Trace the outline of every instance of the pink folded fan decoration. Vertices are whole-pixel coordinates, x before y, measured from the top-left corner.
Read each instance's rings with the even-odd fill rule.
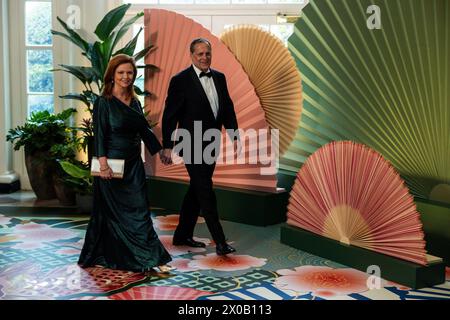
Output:
[[[265,118],[265,114],[262,108],[254,88],[242,67],[231,52],[220,40],[201,25],[182,15],[170,11],[158,9],[145,10],[145,33],[146,43],[150,42],[155,45],[156,49],[146,57],[146,63],[155,65],[160,69],[146,80],[145,88],[153,94],[152,98],[147,98],[146,105],[150,113],[150,119],[159,124],[153,129],[156,135],[161,139],[161,125],[164,105],[168,87],[171,77],[191,64],[189,53],[189,44],[195,37],[205,37],[211,42],[213,50],[213,58],[212,67],[226,74],[229,93],[233,101],[240,129],[270,130]],[[253,164],[218,164],[213,179],[215,184],[255,190],[276,191],[277,179],[275,172],[271,174],[261,174],[261,168],[270,168],[270,165],[259,163]],[[188,175],[183,164],[164,166],[156,157],[148,159],[154,176],[184,180],[188,180]],[[250,157],[250,149],[246,148],[246,158]],[[268,135],[266,143],[270,146],[270,135]],[[222,147],[226,146],[222,142]]]
[[[427,264],[424,236],[419,213],[406,185],[394,168],[377,152],[363,145],[348,141],[328,143],[309,157],[298,173],[288,205],[288,224],[292,225],[335,240],[413,262],[423,265]]]

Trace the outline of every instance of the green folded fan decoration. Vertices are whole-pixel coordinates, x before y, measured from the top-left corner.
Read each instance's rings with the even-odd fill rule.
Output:
[[[415,196],[450,203],[450,1],[446,0],[311,0],[295,26],[295,32],[289,39],[289,48],[302,75],[304,104],[300,123],[295,139],[280,162],[280,168],[297,172],[308,156],[323,145],[333,140],[351,140],[366,144],[380,153],[392,163],[406,181],[410,190]]]

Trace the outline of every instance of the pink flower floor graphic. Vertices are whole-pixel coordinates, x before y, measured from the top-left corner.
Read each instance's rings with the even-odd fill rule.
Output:
[[[78,249],[70,248],[66,248],[64,249],[60,249],[54,252],[57,254],[64,255],[76,255],[80,254],[80,250]]]
[[[78,255],[80,254],[84,243],[84,239],[80,239],[79,241],[75,242],[65,242],[62,246],[64,247],[56,251],[57,254],[68,255],[73,255],[77,254]]]
[[[276,272],[281,276],[275,280],[275,285],[281,289],[286,290],[292,290],[298,293],[310,293],[314,296],[325,298],[364,292],[369,290],[367,284],[368,274],[352,269],[336,269],[328,267],[318,266],[302,266],[294,269],[294,271],[289,269],[283,269]]]
[[[0,226],[5,226],[9,224],[12,219],[0,214]]]
[[[37,299],[41,300],[56,299],[183,299],[197,299],[202,296],[207,296],[214,293],[202,291],[202,288],[180,288],[181,282],[173,281],[156,286],[148,280],[156,274],[130,272],[97,267],[82,269],[72,261],[67,264],[68,256],[78,256],[83,244],[80,231],[68,228],[64,229],[34,222],[23,220],[21,224],[13,225],[17,222],[0,215],[0,230],[1,254],[10,249],[16,255],[26,256],[26,260],[13,262],[0,267],[0,300],[11,299]],[[292,296],[309,293],[316,297],[339,299],[353,293],[361,293],[371,298],[380,298],[368,292],[367,280],[370,275],[353,269],[335,269],[328,267],[305,266],[292,269],[281,269],[277,271],[280,277],[273,279],[275,286]],[[172,235],[161,235],[160,239],[169,250],[174,260],[170,264],[178,269],[171,276],[180,275],[185,272],[196,271],[206,273],[210,270],[222,272],[224,277],[229,277],[229,272],[265,267],[270,253],[260,258],[247,255],[237,255],[217,256],[214,251],[214,242],[205,238],[195,238],[206,243],[207,248],[194,248],[182,246],[172,246]],[[38,253],[51,254],[53,261],[58,254],[63,262],[56,268],[45,262],[41,265],[33,256],[35,252],[24,249],[39,248]],[[415,294],[412,290],[402,285],[381,279],[381,287],[395,287],[405,294]],[[450,281],[450,268],[446,268],[446,280]],[[396,295],[395,290],[390,293],[389,299]],[[194,254],[184,257],[179,256],[188,253]],[[446,282],[446,289],[450,282]],[[188,273],[183,275],[190,277]]]
[[[66,255],[78,255],[80,254],[84,243],[84,239],[80,239],[79,241],[75,242],[67,242],[63,244],[63,248],[60,249],[56,251],[57,254]]]
[[[179,216],[178,214],[174,214],[172,215],[162,216],[158,216],[154,218],[154,224],[156,228],[162,231],[172,231],[176,230],[176,228],[179,222]],[[205,223],[205,222],[204,218],[200,217],[199,217],[197,221],[197,223]]]
[[[193,260],[189,259],[173,259],[169,264],[170,266],[175,267],[177,272],[187,272],[196,271],[199,269],[194,267],[189,266],[189,263]]]
[[[173,256],[177,256],[187,254],[192,252],[197,253],[206,251],[206,249],[204,248],[197,248],[186,246],[175,246],[172,244],[173,236],[171,235],[160,235],[159,238],[163,245],[169,253]],[[206,238],[200,238],[194,237],[195,240],[198,241],[204,242],[207,246],[210,245],[210,240]]]
[[[381,283],[381,287],[394,287],[400,290],[405,291],[409,291],[412,289],[408,287],[397,283],[395,282],[389,281],[385,281],[387,280],[382,279]]]
[[[219,256],[215,253],[211,253],[206,255],[199,255],[193,256],[193,260],[188,263],[188,267],[197,269],[202,270],[209,270],[211,269],[219,271],[235,271],[261,267],[266,264],[267,259],[263,258],[258,258],[247,255],[237,255],[231,254],[224,256]]]
[[[202,296],[213,294],[212,292],[198,290],[190,288],[175,287],[159,286],[158,287],[152,286],[143,286],[139,287],[135,287],[123,292],[111,295],[109,298],[113,300],[194,300]]]
[[[97,294],[106,293],[120,289],[137,282],[143,281],[148,277],[143,273],[138,273],[95,267],[82,269],[77,265],[70,265],[56,268],[48,272],[42,272],[39,265],[29,262],[24,262],[15,265],[12,267],[1,270],[0,282],[3,288],[4,299],[54,299],[60,297],[83,293],[90,294]]]
[[[30,222],[30,223],[20,224],[11,229],[12,236],[8,235],[0,237],[0,242],[10,241],[19,242],[19,243],[11,246],[12,249],[32,250],[33,249],[44,248],[48,242],[69,239],[79,237],[79,234],[68,229],[54,228],[45,224],[39,224]]]

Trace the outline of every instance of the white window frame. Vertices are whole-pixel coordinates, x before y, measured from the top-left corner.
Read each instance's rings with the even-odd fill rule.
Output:
[[[304,3],[288,4],[281,3],[277,4],[187,4],[133,4],[126,14],[129,19],[137,13],[147,9],[155,8],[168,10],[176,12],[198,21],[211,31],[214,35],[219,36],[223,31],[223,26],[237,20],[238,22],[240,17],[244,23],[259,24],[277,24],[277,16],[281,14],[299,16],[301,11],[309,1],[305,0]]]
[[[49,0],[15,0],[9,2],[9,46],[10,66],[12,66],[10,70],[10,89],[11,115],[12,119],[11,124],[12,128],[24,124],[29,115],[28,110],[27,55],[27,50],[31,49],[46,50],[51,49],[53,53],[53,67],[55,64],[55,51],[54,42],[48,49],[41,46],[26,45],[25,5],[26,1],[41,2],[52,2],[52,30],[54,26],[55,17],[53,8],[55,1]],[[31,186],[29,182],[24,160],[24,151],[22,147],[21,150],[13,152],[13,170],[19,174],[21,182],[21,188],[25,190],[31,190]],[[55,113],[62,111],[61,107],[58,103],[58,84],[60,81],[60,77],[56,72],[53,75],[54,80],[53,95]]]
[[[53,109],[55,113],[60,111],[57,107],[57,98],[55,84],[56,86],[57,80],[56,73],[52,73],[54,86],[52,94],[48,93],[28,92],[28,76],[27,63],[28,65],[27,54],[28,50],[40,50],[44,51],[48,50],[52,51],[53,65],[54,66],[55,57],[54,50],[55,52],[54,42],[50,45],[29,45],[26,43],[25,6],[27,2],[49,2],[53,5],[53,0],[19,0],[17,3],[19,11],[22,13],[15,25],[19,34],[18,49],[20,51],[17,55],[20,59],[19,65],[21,65],[23,69],[22,76],[20,83],[24,85],[20,89],[24,98],[23,110],[22,114],[26,119],[29,115],[28,104],[28,96],[31,95],[40,96],[38,95],[46,96],[53,95],[53,100],[54,102]],[[53,11],[54,11],[52,7],[52,24],[51,28],[53,29]]]
[[[283,14],[290,16],[299,16],[302,9],[308,4],[309,0],[304,0],[304,3],[286,4],[225,4],[133,4],[127,12],[125,19],[130,19],[138,13],[150,8],[164,9],[176,12],[186,16],[201,24],[215,35],[218,36],[224,31],[224,26],[230,24],[243,24],[241,23],[260,25],[272,25],[277,24],[277,16]],[[124,46],[133,36],[133,28],[130,29],[125,37],[120,41],[119,45]],[[143,25],[143,19],[137,21],[136,25]],[[114,0],[118,2],[129,3],[125,0]]]

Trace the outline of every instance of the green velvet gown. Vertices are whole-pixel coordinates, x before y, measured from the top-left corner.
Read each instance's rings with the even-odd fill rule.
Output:
[[[141,138],[151,154],[155,154],[161,149],[161,145],[151,130],[145,118],[138,100],[133,99],[129,107],[115,97],[109,100],[101,96],[95,104],[93,119],[95,139],[95,153],[97,157],[107,156],[112,159],[125,159],[124,179],[105,180],[98,178],[94,178],[94,204],[91,218],[88,227],[83,248],[78,263],[83,267],[100,265],[113,269],[126,270],[138,272],[145,271],[171,261],[171,257],[161,243],[153,227],[149,209],[144,166],[141,157]]]

